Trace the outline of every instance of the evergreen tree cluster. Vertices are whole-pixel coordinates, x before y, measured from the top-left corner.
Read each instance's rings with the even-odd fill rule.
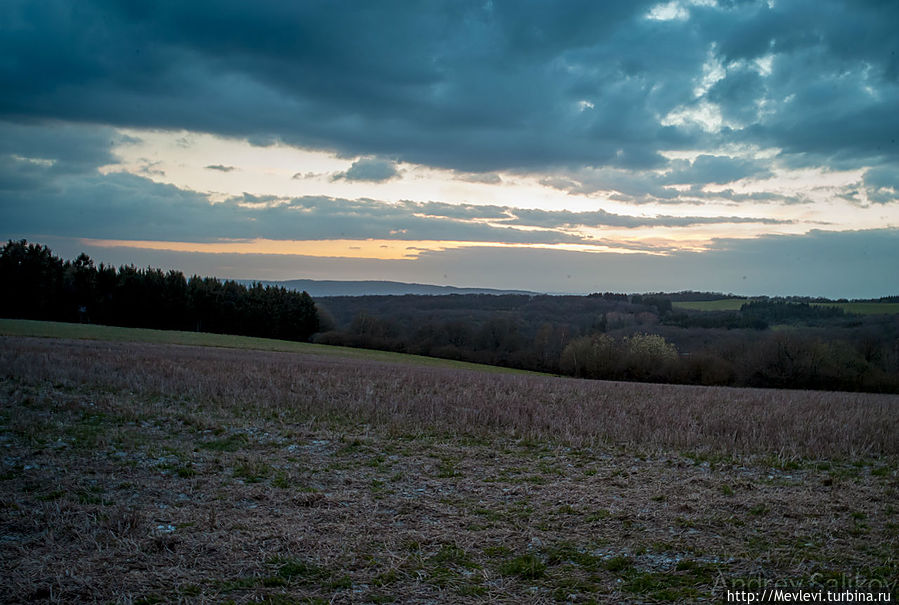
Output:
[[[148,268],[98,266],[83,252],[73,261],[65,261],[55,256],[47,247],[22,240],[8,242],[0,251],[0,282],[7,294],[0,298],[0,317],[91,323],[120,326],[224,333],[304,341],[319,329],[318,314],[314,303],[309,294],[256,283],[249,287],[234,281],[195,276],[188,279],[179,271]]]

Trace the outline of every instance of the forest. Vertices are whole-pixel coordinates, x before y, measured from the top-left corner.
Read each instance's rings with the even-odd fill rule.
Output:
[[[598,293],[587,296],[549,296],[487,295],[334,297],[317,299],[322,331],[313,337],[315,342],[391,350],[590,378],[709,385],[886,392],[899,392],[899,314],[855,315],[821,301],[764,298],[745,303],[736,311],[680,311],[673,303],[717,296],[712,293],[647,294]]]
[[[272,285],[241,283],[148,268],[96,266],[84,253],[71,262],[58,259],[46,246],[10,241],[0,251],[0,279],[9,294],[0,300],[0,315],[7,317],[238,334],[394,351],[595,379],[711,385],[883,392],[899,393],[899,314],[852,314],[824,299],[759,297],[726,311],[690,310],[677,303],[739,297],[701,292],[634,294],[607,292],[584,296],[475,294],[321,297],[314,300],[307,294]]]
[[[23,241],[9,241],[0,251],[0,282],[7,294],[0,298],[0,313],[2,317],[102,324],[117,326],[224,333],[292,340],[308,340],[319,328],[315,304],[306,293],[257,284],[246,286],[236,282],[196,276],[187,278],[179,271],[148,268],[98,266],[84,253],[71,262],[56,257],[47,247]]]

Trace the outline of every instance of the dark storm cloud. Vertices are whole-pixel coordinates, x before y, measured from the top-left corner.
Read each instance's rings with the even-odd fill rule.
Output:
[[[61,176],[95,172],[98,167],[117,161],[110,153],[111,144],[123,138],[112,128],[57,124],[50,128],[36,128],[28,125],[0,122],[0,191],[21,190],[47,187],[55,179]]]
[[[8,119],[65,120],[151,128],[180,128],[330,149],[349,156],[372,155],[469,171],[589,166],[658,167],[667,164],[658,151],[673,148],[712,148],[722,143],[752,141],[812,163],[836,156],[857,164],[871,158],[896,158],[899,93],[899,3],[839,0],[722,3],[714,7],[685,6],[689,19],[660,21],[645,18],[654,2],[629,0],[617,2],[482,1],[384,2],[166,1],[147,3],[101,0],[8,1],[0,5],[0,115]],[[661,120],[671,112],[704,101],[717,104],[729,125],[719,132],[703,132],[688,124],[661,126]],[[726,76],[695,94],[710,56],[723,66]],[[770,74],[754,63],[770,56]]]

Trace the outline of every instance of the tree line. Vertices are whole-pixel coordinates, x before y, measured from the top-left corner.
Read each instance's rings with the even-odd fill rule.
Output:
[[[679,311],[664,294],[634,295],[607,292],[584,296],[478,295],[323,297],[316,300],[322,315],[322,331],[313,338],[315,342],[396,351],[589,378],[708,385],[888,392],[899,392],[899,315],[854,316],[838,308],[780,299],[759,300],[746,303],[737,311]]]
[[[307,293],[258,284],[247,286],[234,281],[198,276],[187,278],[180,271],[149,268],[98,266],[84,253],[72,261],[65,261],[55,256],[48,247],[21,240],[8,242],[0,251],[0,283],[8,294],[0,298],[0,317],[91,323],[119,326],[224,333],[304,341],[319,330],[318,314],[313,300]]]

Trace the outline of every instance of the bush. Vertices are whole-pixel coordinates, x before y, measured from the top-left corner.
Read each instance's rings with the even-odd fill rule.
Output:
[[[658,381],[671,380],[676,373],[679,357],[676,347],[657,334],[637,334],[620,339],[604,334],[575,339],[563,350],[560,364],[561,370],[565,373],[583,377],[623,380],[639,380]]]

